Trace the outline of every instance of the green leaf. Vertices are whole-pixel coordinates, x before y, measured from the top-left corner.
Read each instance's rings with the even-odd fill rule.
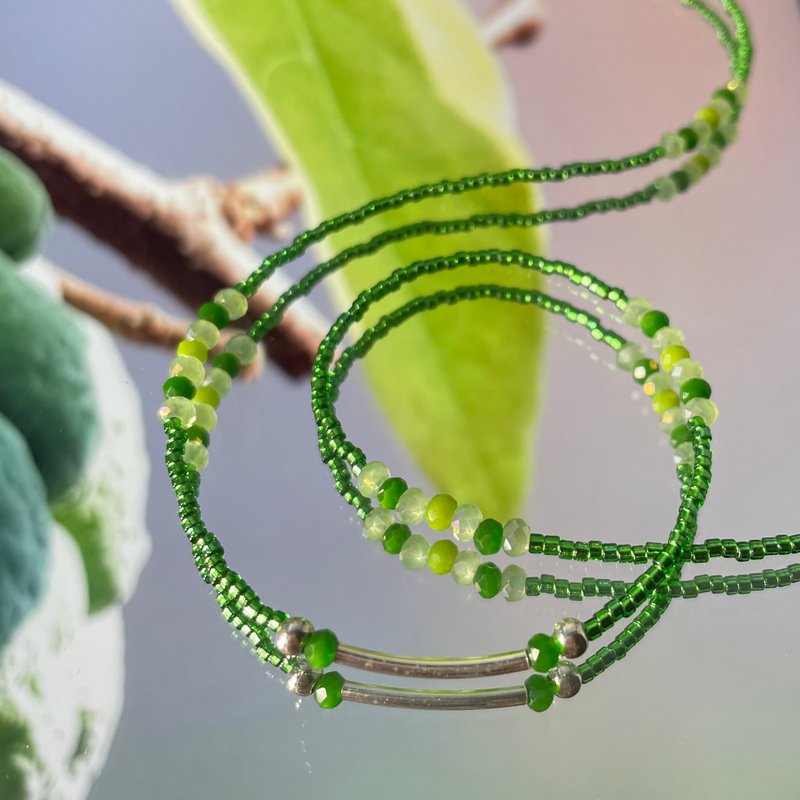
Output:
[[[277,0],[181,0],[177,3],[249,97],[284,154],[306,180],[313,220],[332,216],[381,195],[421,183],[528,164],[530,160],[510,128],[503,81],[472,20],[455,0],[348,0],[344,2]],[[491,300],[445,308],[414,319],[380,343],[366,365],[368,377],[392,424],[431,478],[462,501],[477,502],[484,512],[507,517],[517,509],[528,483],[530,430],[537,406],[537,385],[544,326],[539,313]],[[349,267],[337,287],[347,300],[396,268],[422,258],[476,248],[518,248],[541,253],[542,231],[492,229],[468,234],[403,242]],[[537,201],[532,188],[519,185],[422,203],[389,213],[335,239],[337,249],[395,226],[425,218],[448,218],[500,211],[531,212]],[[418,295],[453,285],[491,281],[535,287],[536,277],[493,266],[430,277],[398,292],[389,306],[383,302],[366,321]]]

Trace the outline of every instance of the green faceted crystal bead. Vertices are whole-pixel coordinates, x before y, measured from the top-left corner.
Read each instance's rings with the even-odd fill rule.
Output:
[[[692,435],[689,428],[686,424],[682,424],[672,430],[670,438],[671,440],[671,444],[675,447],[691,441]]]
[[[533,668],[539,672],[546,672],[556,666],[560,657],[563,653],[563,646],[553,637],[543,633],[537,633],[528,641],[528,652],[529,660]]]
[[[193,356],[185,355],[179,355],[170,363],[170,375],[175,376],[184,376],[196,385],[200,384],[205,375],[205,370],[203,362]]]
[[[640,327],[644,335],[651,339],[661,328],[669,326],[669,318],[665,313],[657,310],[651,310],[643,315],[640,323]]]
[[[474,580],[474,584],[480,596],[486,599],[494,597],[499,593],[502,587],[502,573],[499,567],[491,561],[480,565],[475,573]]]
[[[377,498],[381,506],[385,509],[391,510],[396,508],[399,500],[408,488],[406,481],[398,477],[392,477],[384,481],[378,491]]]
[[[340,673],[334,671],[320,675],[314,684],[314,693],[315,699],[320,707],[326,709],[336,708],[342,701],[342,689],[344,685],[344,679]]]
[[[223,329],[229,324],[230,318],[228,312],[219,304],[215,302],[208,302],[200,306],[198,314],[201,320],[207,321],[211,323],[219,329]]]
[[[310,667],[317,670],[324,669],[334,662],[339,642],[335,633],[329,629],[320,629],[312,632],[306,636],[303,646],[303,654]]]
[[[430,571],[440,575],[449,573],[453,567],[456,558],[459,554],[457,546],[450,540],[439,540],[432,545],[428,554],[427,561]]]
[[[556,690],[555,686],[550,679],[543,675],[536,674],[530,676],[524,683],[527,695],[527,704],[534,712],[541,712],[545,711],[552,705],[555,695]]]
[[[478,526],[475,532],[473,541],[476,549],[483,555],[490,555],[499,552],[503,542],[503,525],[498,521],[491,518],[486,518]]]
[[[178,396],[190,399],[194,397],[195,391],[195,386],[190,379],[184,376],[174,376],[166,380],[163,386],[163,392],[165,397],[173,397]]]
[[[237,290],[232,288],[226,288],[219,291],[214,297],[215,302],[225,310],[231,320],[239,319],[246,314],[248,306],[247,298]]]
[[[196,440],[208,447],[210,440],[210,436],[207,430],[196,424],[188,428],[186,432],[189,441]]]
[[[691,150],[697,146],[699,142],[699,137],[696,131],[692,128],[687,126],[681,129],[678,133],[684,141],[686,151]]]
[[[235,378],[239,373],[241,369],[241,364],[239,360],[233,353],[228,352],[224,352],[215,356],[212,361],[213,366],[226,372],[231,378]]]
[[[695,398],[702,398],[707,399],[711,397],[712,391],[710,384],[702,378],[694,378],[685,382],[681,385],[680,392],[681,400],[684,404]]]
[[[394,555],[399,554],[404,544],[411,535],[411,532],[408,526],[402,523],[395,523],[387,527],[383,535],[383,546],[386,552]]]
[[[426,512],[426,519],[430,527],[434,530],[446,530],[450,525],[457,507],[457,502],[453,497],[447,494],[437,494],[429,500]]]
[[[407,569],[416,571],[424,569],[427,563],[430,549],[430,544],[424,535],[414,534],[406,541],[401,550],[399,556],[401,564]]]
[[[685,192],[689,187],[691,183],[689,174],[684,170],[679,170],[672,173],[671,177],[678,192]]]
[[[690,357],[689,351],[683,345],[670,345],[664,349],[661,353],[660,359],[662,368],[667,372],[671,372],[676,363]]]
[[[375,508],[367,514],[364,520],[363,531],[364,538],[371,541],[375,541],[382,540],[384,533],[394,522],[394,515],[388,510],[381,508]]]
[[[633,365],[632,375],[635,381],[639,384],[644,384],[649,376],[658,371],[658,363],[653,359],[644,358],[638,361]]]

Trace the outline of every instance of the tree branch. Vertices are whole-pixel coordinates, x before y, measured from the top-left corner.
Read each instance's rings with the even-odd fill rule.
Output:
[[[211,297],[219,289],[237,283],[262,260],[234,231],[230,222],[245,236],[280,223],[280,215],[291,213],[299,202],[299,184],[283,171],[268,204],[257,213],[259,193],[254,187],[264,187],[266,177],[247,182],[242,190],[232,191],[210,177],[172,183],[134,162],[14,88],[0,81],[0,144],[23,160],[38,174],[51,196],[55,210],[125,256],[193,309]],[[267,337],[266,344],[272,360],[292,376],[301,376],[309,370],[325,325],[307,301],[296,303],[278,327]],[[254,320],[270,307],[271,297],[263,290],[251,299],[249,317]]]
[[[526,45],[538,37],[543,27],[543,13],[538,0],[505,0],[484,22],[483,31],[486,42],[495,48]]]

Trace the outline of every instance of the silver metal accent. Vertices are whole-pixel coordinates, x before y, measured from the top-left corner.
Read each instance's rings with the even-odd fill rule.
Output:
[[[582,680],[575,664],[565,659],[561,659],[556,667],[552,669],[548,672],[548,678],[553,682],[556,687],[556,696],[563,699],[574,697],[580,690],[582,684]]]
[[[423,677],[433,679],[467,679],[507,674],[530,670],[527,653],[521,650],[484,656],[456,658],[427,658],[411,657],[380,652],[340,643],[337,650],[335,662],[364,671],[406,677]]]
[[[286,682],[286,686],[289,691],[300,697],[310,696],[313,692],[314,685],[320,673],[314,671],[306,663],[297,663],[288,674]]]
[[[430,710],[468,710],[493,709],[527,705],[527,693],[524,686],[519,686],[466,690],[442,690],[398,688],[345,681],[342,691],[342,699],[346,701],[385,707]]]
[[[302,653],[304,639],[315,629],[312,624],[307,618],[299,617],[290,617],[282,622],[276,630],[274,638],[274,643],[278,650],[284,654],[290,656],[296,656]]]
[[[553,632],[553,637],[563,645],[565,658],[575,658],[581,656],[586,650],[588,646],[588,642],[583,625],[580,620],[573,618],[564,618],[555,624]]]

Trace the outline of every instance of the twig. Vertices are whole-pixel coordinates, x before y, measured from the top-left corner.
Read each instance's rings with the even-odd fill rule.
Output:
[[[0,145],[16,154],[35,171],[48,189],[56,211],[115,249],[192,308],[207,300],[219,289],[240,281],[261,259],[232,229],[229,217],[242,233],[263,229],[280,222],[277,215],[251,213],[259,194],[244,189],[251,205],[246,215],[232,210],[230,190],[211,178],[199,178],[181,182],[169,182],[128,158],[9,85],[0,81]],[[299,302],[267,339],[267,347],[272,360],[289,374],[297,377],[308,372],[319,342],[324,324],[308,302]],[[271,207],[290,214],[299,200],[299,186],[284,174],[279,185],[285,190],[279,203],[276,196]],[[270,297],[263,291],[251,299],[250,318],[256,318],[270,307]],[[227,213],[221,209],[227,195]]]
[[[541,7],[537,0],[505,0],[484,23],[483,30],[485,40],[493,47],[498,48],[509,46],[520,46],[528,44],[540,34],[543,28],[543,15]]]

